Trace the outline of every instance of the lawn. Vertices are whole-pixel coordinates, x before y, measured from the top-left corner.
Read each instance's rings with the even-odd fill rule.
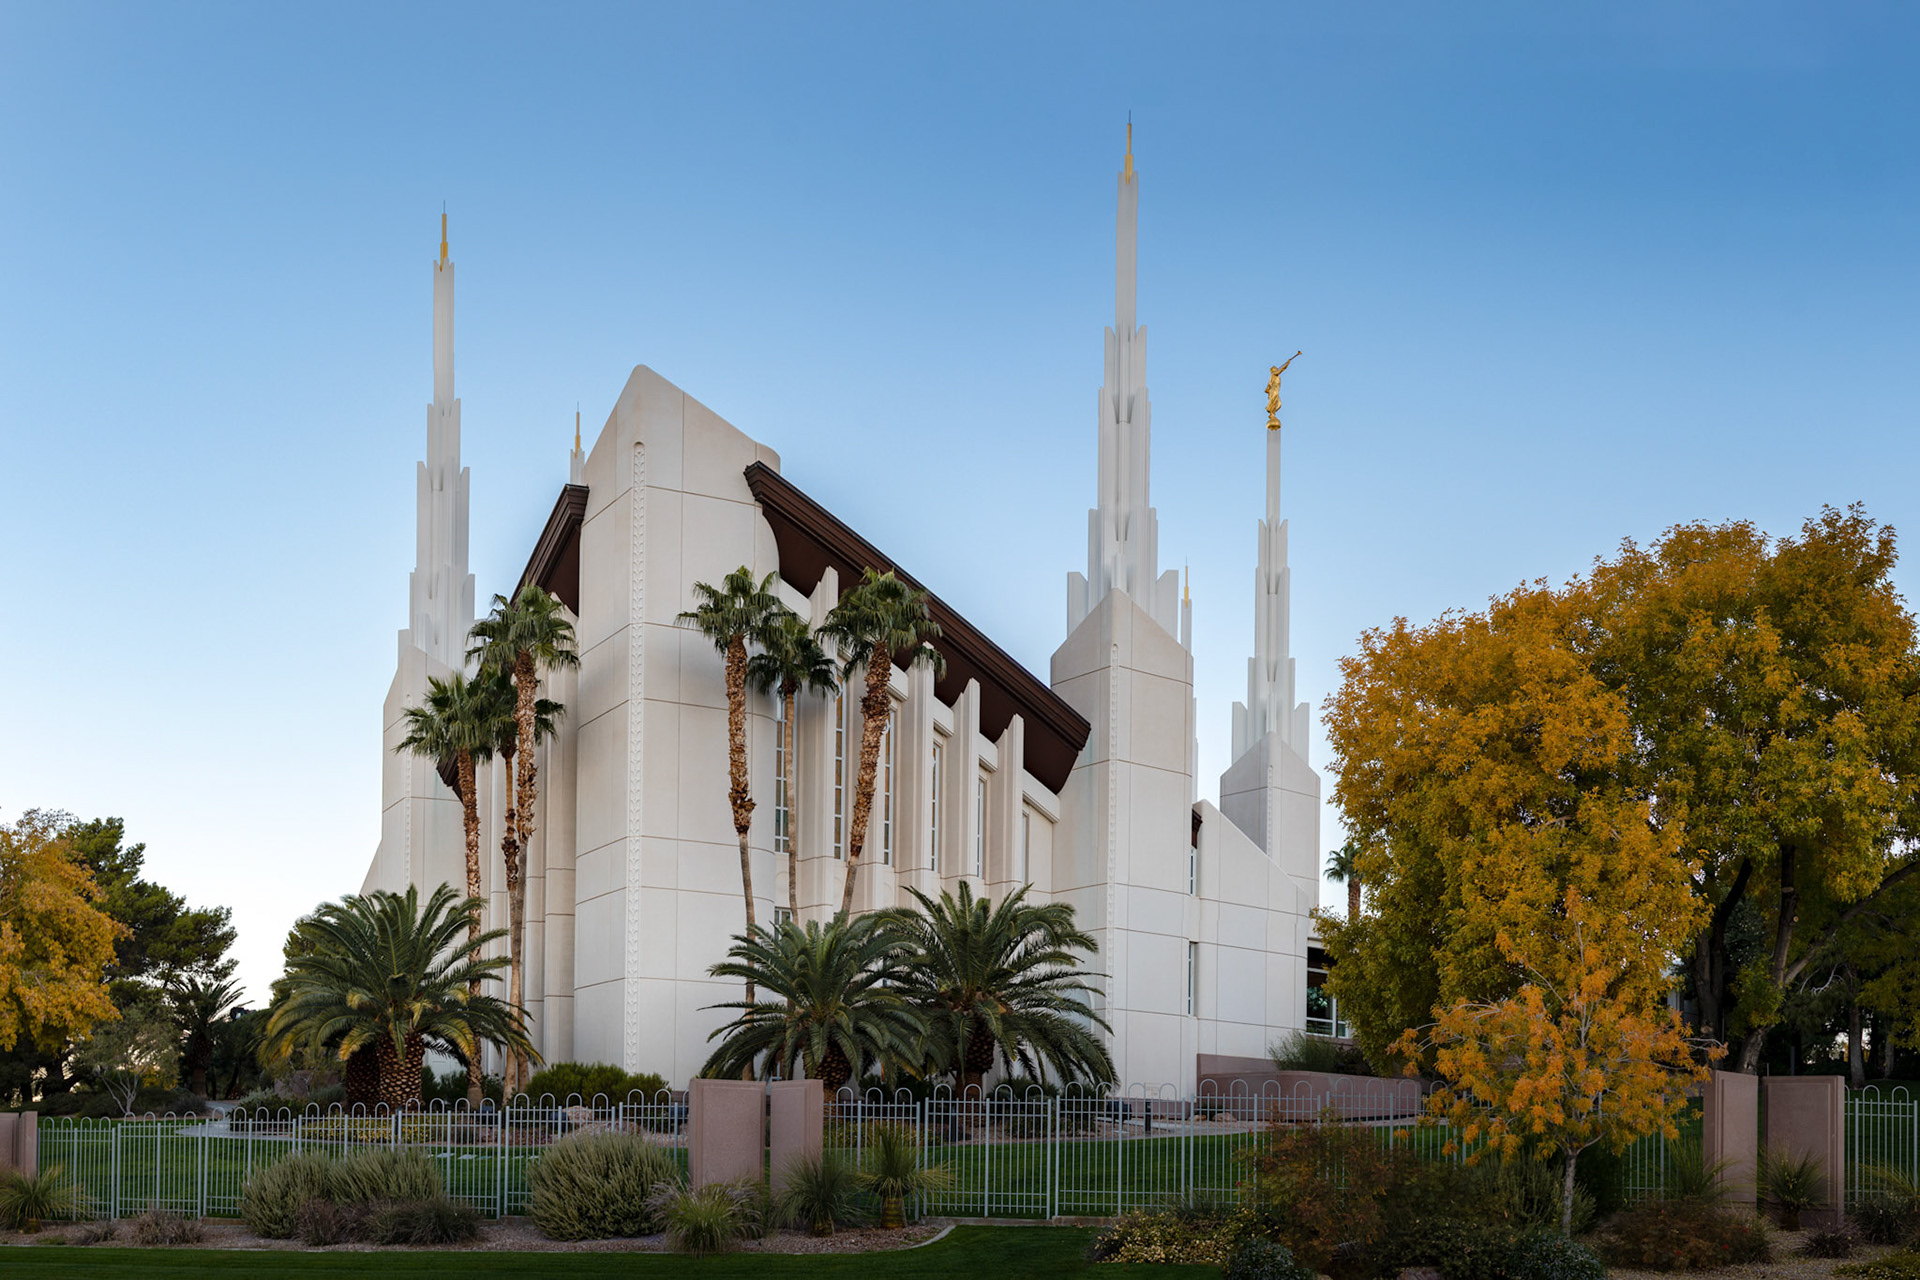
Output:
[[[252,1276],[315,1275],[364,1277],[459,1272],[463,1280],[485,1280],[492,1277],[700,1277],[706,1280],[859,1277],[865,1280],[881,1271],[891,1280],[967,1280],[1094,1275],[1106,1277],[1144,1276],[1216,1280],[1219,1270],[1210,1267],[1091,1264],[1083,1259],[1093,1231],[1065,1227],[959,1227],[945,1239],[922,1248],[892,1253],[806,1256],[747,1253],[696,1259],[669,1255],[613,1253],[367,1252],[313,1252],[165,1249],[152,1250],[70,1246],[10,1248],[0,1253],[0,1268],[10,1280],[102,1276],[194,1276],[211,1273]]]

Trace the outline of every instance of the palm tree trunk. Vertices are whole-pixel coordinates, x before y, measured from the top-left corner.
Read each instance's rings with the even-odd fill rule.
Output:
[[[784,730],[787,736],[786,749],[784,753],[784,780],[787,811],[787,834],[789,861],[789,904],[790,918],[798,922],[797,878],[799,865],[798,846],[798,818],[796,768],[797,727],[795,723],[797,683],[783,682],[782,691],[784,702]]]
[[[749,838],[753,802],[751,798],[747,766],[745,733],[747,652],[744,635],[736,633],[728,643],[725,662],[725,678],[728,704],[729,770],[729,797],[738,843],[747,933],[755,926],[755,906],[752,886]],[[750,1004],[755,1000],[755,986],[750,978],[745,984],[745,999]]]
[[[458,778],[463,809],[466,865],[466,894],[471,901],[480,898],[480,825],[477,804],[477,784],[475,764],[471,751],[461,751],[458,756]],[[482,1102],[481,1074],[478,1054],[469,1055],[467,1066],[469,1107],[477,1110]],[[482,929],[482,921],[477,907],[470,915],[468,933],[470,946],[477,945]],[[469,984],[469,996],[478,996],[480,984],[477,980]]]
[[[501,846],[510,912],[521,873],[517,840],[518,825],[514,789],[509,785]],[[509,1002],[517,1008],[520,1004],[522,945],[521,935],[509,928]],[[513,1097],[517,1054],[512,1048],[502,1045],[503,1100]],[[514,762],[518,754],[517,748],[504,759],[503,772],[510,781],[514,775]]]
[[[538,678],[533,653],[523,650],[516,657],[513,676],[516,693],[516,716],[518,735],[516,798],[519,855],[523,861],[531,842],[537,765],[535,758],[535,723]],[[513,960],[513,1004],[524,1009],[524,966],[525,866],[509,886],[511,945]],[[517,1051],[512,1054],[513,1082],[516,1091],[525,1082],[524,1059]]]
[[[862,723],[861,753],[854,808],[848,838],[846,875],[841,914],[850,917],[859,864],[872,808],[878,758],[888,710],[888,684],[892,665],[890,654],[877,646],[868,660],[865,691],[861,701]]]
[[[1350,873],[1347,880],[1347,919],[1349,923],[1357,921],[1359,917],[1361,906],[1361,885],[1357,876]]]

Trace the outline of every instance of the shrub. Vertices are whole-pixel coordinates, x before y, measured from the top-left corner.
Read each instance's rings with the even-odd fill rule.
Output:
[[[1605,1280],[1606,1267],[1593,1250],[1555,1231],[1536,1231],[1523,1236],[1513,1247],[1506,1265],[1506,1280]]]
[[[1224,1270],[1224,1280],[1315,1280],[1316,1272],[1298,1262],[1287,1248],[1270,1240],[1255,1237],[1245,1240],[1234,1248]]]
[[[527,1169],[530,1197],[529,1213],[539,1230],[551,1239],[572,1240],[649,1235],[661,1229],[661,1217],[650,1201],[657,1184],[679,1179],[679,1163],[669,1151],[632,1134],[571,1135],[552,1144]]]
[[[1691,1270],[1771,1260],[1771,1243],[1763,1221],[1696,1200],[1645,1201],[1614,1216],[1601,1240],[1601,1255],[1611,1265],[1661,1271]]]
[[[759,1187],[749,1183],[714,1183],[695,1190],[677,1182],[660,1185],[651,1199],[666,1228],[668,1239],[675,1249],[696,1256],[729,1250],[743,1239],[758,1233],[762,1225]]]
[[[343,1242],[353,1237],[353,1215],[326,1199],[315,1197],[301,1203],[294,1215],[294,1236],[309,1247],[324,1247]]]
[[[1910,1244],[1920,1237],[1920,1185],[1898,1168],[1883,1164],[1866,1166],[1861,1172],[1861,1189],[1867,1192],[1850,1211],[1850,1217],[1865,1239],[1876,1244]]]
[[[1837,1228],[1820,1229],[1807,1232],[1801,1242],[1799,1251],[1802,1256],[1816,1258],[1843,1259],[1853,1256],[1857,1242],[1857,1233],[1850,1225]]]
[[[1091,1261],[1132,1263],[1224,1265],[1229,1259],[1234,1230],[1224,1219],[1199,1217],[1170,1210],[1141,1210],[1121,1215],[1112,1227],[1096,1237],[1087,1254]]]
[[[338,1206],[360,1205],[383,1201],[417,1201],[444,1198],[442,1176],[423,1152],[417,1150],[387,1148],[356,1151],[339,1160],[332,1168],[327,1197]]]
[[[1425,1266],[1438,1268],[1444,1280],[1505,1280],[1508,1263],[1518,1237],[1512,1224],[1459,1213],[1428,1212],[1392,1216],[1377,1245],[1363,1256],[1366,1269],[1396,1274],[1400,1269]]]
[[[1316,1123],[1304,1125],[1270,1124],[1269,1141],[1249,1152],[1247,1162],[1259,1223],[1258,1232],[1287,1246],[1298,1261],[1322,1271],[1329,1269],[1337,1248],[1347,1254],[1368,1255],[1380,1244],[1387,1225],[1386,1205],[1392,1201],[1397,1209],[1421,1174],[1416,1157],[1405,1148],[1385,1148],[1370,1128],[1342,1124],[1337,1117],[1325,1115]]]
[[[422,1103],[440,1102],[453,1107],[468,1102],[468,1078],[465,1068],[456,1066],[446,1072],[437,1074],[429,1067],[423,1066],[421,1094]],[[503,1080],[497,1074],[484,1074],[481,1079],[481,1104],[490,1103],[497,1108],[503,1105]]]
[[[910,1127],[897,1124],[879,1124],[869,1130],[864,1166],[859,1176],[861,1184],[881,1201],[883,1228],[903,1227],[905,1201],[913,1196],[949,1188],[954,1183],[947,1165],[921,1167],[918,1137]]]
[[[441,1194],[430,1198],[381,1202],[370,1206],[354,1231],[354,1238],[374,1245],[441,1245],[471,1241],[480,1235],[479,1213],[469,1205],[453,1201]]]
[[[0,1225],[30,1234],[38,1232],[47,1220],[76,1216],[85,1205],[85,1196],[60,1164],[54,1163],[29,1176],[13,1170],[0,1171]]]
[[[1268,1053],[1276,1068],[1283,1071],[1303,1071],[1355,1075],[1373,1075],[1364,1056],[1351,1046],[1300,1031],[1292,1031],[1271,1045]]]
[[[845,1159],[833,1152],[823,1152],[817,1155],[795,1157],[785,1168],[781,1187],[773,1201],[773,1219],[785,1225],[809,1230],[816,1236],[830,1236],[836,1227],[865,1219],[867,1215],[860,1202],[862,1179]]]
[[[131,1220],[129,1228],[134,1243],[144,1247],[175,1246],[199,1243],[204,1239],[204,1231],[199,1223],[166,1211],[153,1204],[146,1212]]]
[[[1726,1197],[1725,1176],[1730,1164],[1727,1160],[1706,1160],[1703,1144],[1681,1141],[1670,1141],[1665,1144],[1666,1182],[1666,1199],[1691,1200],[1707,1203],[1719,1203]]]
[[[1827,1179],[1819,1161],[1809,1152],[1797,1156],[1766,1147],[1760,1151],[1756,1169],[1757,1188],[1762,1199],[1772,1205],[1780,1215],[1782,1225],[1797,1230],[1799,1216],[1804,1210],[1824,1204],[1827,1199]]]
[[[1869,1262],[1842,1265],[1835,1268],[1834,1275],[1856,1277],[1860,1280],[1920,1280],[1920,1254],[1912,1251],[1903,1251],[1886,1255],[1876,1260]]]
[[[329,1201],[333,1160],[317,1152],[292,1156],[254,1172],[245,1184],[241,1201],[241,1216],[254,1234],[269,1239],[289,1239],[297,1233],[299,1209],[310,1200]]]
[[[596,1096],[604,1095],[610,1103],[625,1103],[631,1094],[640,1093],[647,1102],[666,1089],[666,1080],[654,1073],[630,1074],[620,1067],[602,1063],[587,1064],[563,1062],[546,1066],[526,1082],[524,1092],[527,1097],[537,1100],[550,1095],[555,1101],[563,1104],[576,1094],[582,1102],[591,1103]]]
[[[69,1242],[78,1245],[94,1245],[115,1239],[117,1235],[117,1225],[113,1220],[84,1224],[68,1236]]]

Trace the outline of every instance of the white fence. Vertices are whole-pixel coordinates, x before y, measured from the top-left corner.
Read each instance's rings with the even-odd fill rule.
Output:
[[[1862,1198],[1887,1190],[1888,1177],[1920,1183],[1920,1105],[1903,1085],[1886,1090],[1874,1085],[1847,1091],[1844,1106],[1845,1195],[1849,1209]]]

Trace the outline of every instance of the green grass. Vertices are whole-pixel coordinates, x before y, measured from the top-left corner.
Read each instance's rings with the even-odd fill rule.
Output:
[[[1083,1256],[1093,1233],[1084,1229],[1049,1227],[1016,1228],[962,1227],[940,1242],[920,1249],[877,1255],[792,1256],[751,1253],[696,1259],[666,1255],[623,1253],[446,1253],[429,1250],[398,1252],[279,1252],[175,1249],[140,1250],[105,1247],[25,1247],[0,1250],[0,1267],[10,1280],[102,1276],[195,1276],[212,1273],[267,1277],[296,1274],[367,1277],[458,1272],[463,1280],[487,1280],[494,1277],[699,1277],[705,1280],[841,1277],[868,1279],[881,1272],[890,1280],[1020,1280],[1025,1277],[1142,1276],[1215,1280],[1217,1268],[1102,1264],[1088,1264]]]

